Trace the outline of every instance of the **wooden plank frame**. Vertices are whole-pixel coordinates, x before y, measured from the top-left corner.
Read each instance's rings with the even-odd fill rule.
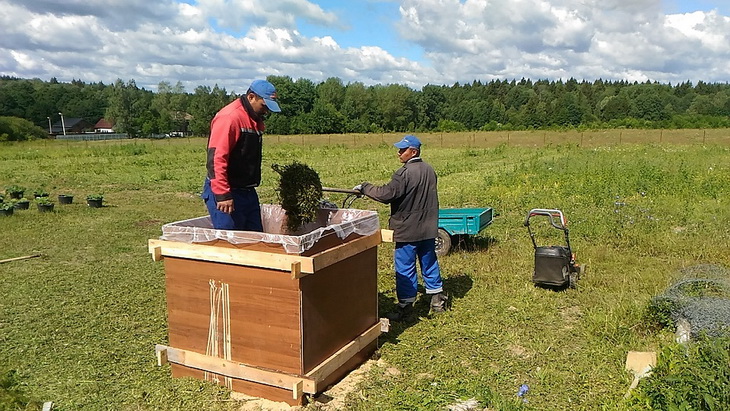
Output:
[[[152,239],[147,242],[153,261],[164,260],[168,302],[169,344],[156,346],[158,364],[171,363],[172,376],[204,379],[206,373],[213,373],[232,381],[232,390],[293,405],[304,405],[308,394],[315,394],[336,381],[368,358],[377,347],[377,336],[389,329],[387,319],[377,319],[377,247],[382,241],[382,232],[378,230],[367,236],[352,235],[338,242],[336,237],[300,254],[289,254],[277,245],[262,244],[240,245],[213,243],[190,243]],[[205,355],[205,334],[210,332],[209,319],[201,305],[209,300],[209,280],[236,287],[231,296],[232,311],[240,310],[231,326],[237,330],[258,329],[255,333],[236,333],[230,360]]]
[[[154,347],[159,367],[169,362],[200,370],[219,374],[227,377],[236,378],[290,390],[294,399],[299,399],[304,393],[311,394],[317,393],[320,388],[320,383],[369,344],[376,340],[381,333],[387,331],[389,323],[387,319],[382,319],[323,362],[305,376],[299,376],[261,368],[190,351],[158,344]]]
[[[381,243],[381,235],[379,231],[374,234],[356,239],[321,252],[309,257],[292,254],[274,253],[187,243],[172,241],[150,239],[148,244],[149,250],[154,261],[158,261],[167,256],[255,267],[292,272],[292,279],[300,278],[306,275],[313,274],[320,270],[368,249],[375,247]]]

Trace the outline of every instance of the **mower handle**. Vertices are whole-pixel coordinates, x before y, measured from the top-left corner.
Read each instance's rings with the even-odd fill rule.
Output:
[[[342,204],[342,208],[350,208],[353,202],[357,199],[363,197],[362,192],[352,189],[346,189],[327,187],[322,187],[322,192],[327,192],[340,193],[347,194],[344,199]]]
[[[567,224],[564,217],[562,211],[555,209],[531,209],[527,214],[526,218],[523,225],[529,227],[529,219],[534,216],[542,215],[548,217],[552,226],[563,231],[567,231]],[[560,225],[555,222],[555,217],[559,218]]]

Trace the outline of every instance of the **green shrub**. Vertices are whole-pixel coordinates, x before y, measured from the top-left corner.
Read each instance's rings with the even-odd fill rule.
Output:
[[[21,193],[25,191],[25,188],[18,185],[10,185],[6,187],[6,193],[10,194],[13,193]]]
[[[35,200],[38,205],[50,205],[54,203],[49,197],[37,197],[36,200]]]
[[[49,196],[49,192],[42,188],[37,188],[39,189],[35,189],[33,193],[34,195],[34,197],[45,197]]]
[[[687,345],[673,344],[665,347],[659,357],[658,363],[649,377],[643,379],[628,401],[631,409],[672,410],[726,410],[730,400],[730,336],[715,338],[702,336],[695,342],[691,342]]]
[[[30,400],[18,387],[20,383],[18,379],[16,370],[10,370],[0,374],[0,410],[23,410],[40,409],[40,402]]]
[[[644,314],[644,322],[648,329],[657,330],[664,328],[675,327],[675,322],[672,316],[672,312],[677,310],[677,302],[666,298],[657,297],[652,299],[646,308]]]
[[[23,141],[37,139],[42,139],[48,136],[47,131],[42,128],[35,125],[31,122],[25,119],[16,117],[8,117],[0,116],[0,141]]]

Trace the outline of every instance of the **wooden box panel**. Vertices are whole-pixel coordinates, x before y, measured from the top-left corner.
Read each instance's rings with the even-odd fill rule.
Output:
[[[210,318],[210,279],[229,285],[230,304],[232,360],[244,363],[296,374],[301,372],[300,300],[297,282],[292,280],[287,272],[169,257],[165,260],[169,332],[169,342],[171,346],[205,354],[208,341]]]
[[[164,253],[170,347],[206,354],[211,326],[211,280],[218,287],[225,283],[228,288],[230,315],[230,359],[235,362],[292,375],[304,376],[310,372],[379,322],[377,311],[377,246],[364,247],[345,243],[361,236],[352,236],[343,243],[353,252],[347,253],[321,251],[318,255],[326,258],[328,264],[311,274],[296,278],[288,271],[190,258],[174,257]],[[291,390],[240,379],[232,378],[232,390],[298,406],[303,403],[303,397],[293,399]],[[377,347],[377,341],[373,341],[320,380],[317,389],[324,389],[368,358]],[[172,364],[173,377],[189,376],[204,379],[206,372],[178,364]],[[220,344],[218,357],[223,357],[222,315],[217,318],[218,334],[211,337]],[[262,253],[274,251],[264,245]],[[220,375],[219,382],[224,384],[224,378]]]
[[[377,309],[377,248],[371,248],[352,257],[343,260],[312,275],[306,276],[300,279],[303,325],[303,368],[302,373],[307,373],[325,359],[373,325],[378,322]]]

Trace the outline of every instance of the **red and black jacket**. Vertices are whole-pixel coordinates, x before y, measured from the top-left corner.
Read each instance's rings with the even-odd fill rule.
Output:
[[[211,182],[211,188],[217,202],[232,199],[231,190],[235,189],[256,187],[260,184],[261,178],[262,148],[262,136],[265,129],[263,119],[254,112],[246,99],[242,96],[221,109],[212,120],[207,152],[207,176]]]

